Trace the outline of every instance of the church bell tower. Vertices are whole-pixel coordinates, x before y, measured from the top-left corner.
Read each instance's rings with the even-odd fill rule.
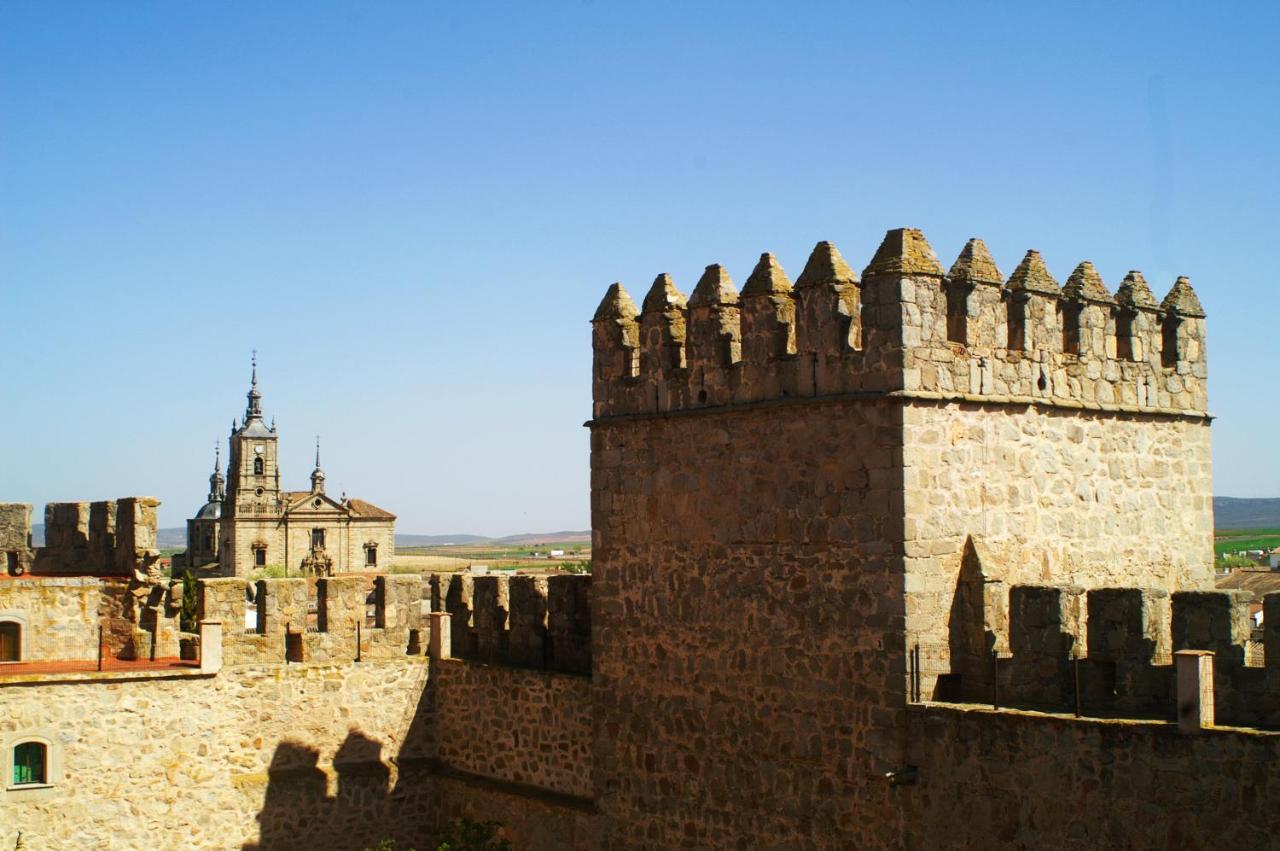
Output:
[[[282,509],[278,457],[278,437],[274,424],[268,426],[264,423],[261,405],[262,395],[258,388],[255,353],[252,363],[252,375],[243,422],[237,427],[234,419],[229,440],[230,448],[228,467],[228,491],[227,500],[233,514],[237,516],[256,515],[278,515]]]

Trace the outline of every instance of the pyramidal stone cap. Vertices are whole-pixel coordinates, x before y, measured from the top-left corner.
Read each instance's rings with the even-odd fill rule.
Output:
[[[1039,252],[1035,250],[1029,250],[1010,277],[1006,286],[1009,291],[1020,292],[1033,292],[1056,296],[1062,294],[1058,283],[1049,272]]]
[[[837,286],[857,283],[857,276],[844,259],[834,244],[828,241],[819,241],[809,256],[804,268],[795,285],[797,289],[822,286]]]
[[[923,275],[941,277],[945,273],[921,230],[914,228],[900,228],[888,231],[868,266],[863,270],[863,277],[868,278],[877,275]]]
[[[770,295],[779,295],[789,293],[792,289],[792,285],[785,272],[773,254],[767,252],[762,254],[759,261],[745,283],[741,292],[741,296]]]
[[[1202,318],[1206,315],[1199,299],[1186,276],[1179,276],[1173,286],[1162,302],[1161,307],[1168,312],[1184,316]]]
[[[971,238],[965,245],[947,275],[953,281],[973,284],[978,283],[1003,284],[1004,280],[984,242],[977,238]]]
[[[632,320],[638,316],[639,312],[630,296],[621,283],[616,282],[610,285],[593,318],[593,322],[620,319]]]
[[[1076,267],[1068,278],[1063,288],[1063,294],[1071,300],[1085,300],[1109,304],[1114,304],[1115,300],[1108,290],[1103,280],[1092,263],[1086,260],[1082,262]]]
[[[661,273],[655,279],[643,302],[642,309],[644,313],[658,312],[662,313],[674,310],[680,310],[686,307],[687,303],[686,297],[678,290],[671,275],[667,273]]]
[[[1131,270],[1123,280],[1116,294],[1116,301],[1123,306],[1137,308],[1156,309],[1158,305],[1141,272],[1136,270]]]
[[[707,266],[702,276],[695,287],[688,303],[691,306],[735,305],[738,301],[738,294],[724,268],[719,263]]]

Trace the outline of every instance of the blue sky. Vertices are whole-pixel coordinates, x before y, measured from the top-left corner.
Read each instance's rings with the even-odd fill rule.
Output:
[[[315,433],[322,436],[329,486],[396,510],[402,531],[502,533],[588,527],[589,315],[613,279],[641,292],[657,272],[669,270],[687,293],[705,264],[723,262],[740,286],[761,251],[774,251],[794,278],[815,241],[829,238],[861,269],[888,227],[920,226],[948,265],[968,236],[984,237],[1006,275],[1028,247],[1040,249],[1057,278],[1091,258],[1113,290],[1128,269],[1140,268],[1160,295],[1178,274],[1189,274],[1207,309],[1217,494],[1280,495],[1280,454],[1275,450],[1278,289],[1274,282],[1280,213],[1279,14],[1275,5],[1114,5],[642,3],[414,4],[319,3],[9,3],[0,5],[0,354],[4,367],[0,500],[35,502],[151,493],[163,499],[162,525],[177,525],[203,502],[214,447],[243,409],[250,349],[258,349],[265,411],[279,421],[286,486],[305,487]]]

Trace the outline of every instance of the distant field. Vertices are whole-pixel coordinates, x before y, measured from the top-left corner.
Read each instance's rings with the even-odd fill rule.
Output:
[[[1216,556],[1220,557],[1228,553],[1232,554],[1244,550],[1270,549],[1280,545],[1280,528],[1255,528],[1251,529],[1219,530],[1215,533],[1214,547]]]
[[[494,570],[539,569],[551,570],[565,562],[590,560],[590,545],[581,541],[510,545],[466,545],[468,544],[396,548],[395,569],[399,572],[448,572],[463,569],[476,564],[482,564]],[[563,550],[563,555],[547,557],[550,550]],[[534,557],[532,553],[539,553],[544,557]]]

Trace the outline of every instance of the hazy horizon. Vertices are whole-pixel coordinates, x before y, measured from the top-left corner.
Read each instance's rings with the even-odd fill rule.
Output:
[[[318,433],[329,488],[393,510],[405,534],[508,534],[589,527],[590,316],[609,283],[620,279],[637,298],[663,270],[688,294],[705,264],[723,262],[739,288],[762,251],[773,251],[794,280],[815,242],[830,238],[860,271],[889,227],[920,226],[947,267],[969,236],[983,237],[1006,276],[1028,248],[1038,248],[1060,282],[1081,259],[1092,259],[1113,291],[1129,269],[1141,269],[1159,298],[1179,274],[1189,275],[1206,309],[1217,494],[1255,498],[1280,494],[1280,457],[1271,448],[1280,403],[1265,383],[1280,295],[1266,278],[1280,204],[1279,114],[1268,108],[1280,79],[1269,38],[1280,12],[1270,5],[1231,8],[1255,23],[1223,31],[1220,9],[1100,7],[1101,15],[1039,8],[782,6],[764,4],[616,7],[604,2],[556,6],[293,5],[9,4],[0,7],[0,239],[6,415],[0,422],[0,501],[45,502],[150,494],[162,499],[161,526],[179,526],[203,504],[215,449],[244,410],[251,350],[257,349],[264,412],[279,425],[284,488],[305,489]]]

